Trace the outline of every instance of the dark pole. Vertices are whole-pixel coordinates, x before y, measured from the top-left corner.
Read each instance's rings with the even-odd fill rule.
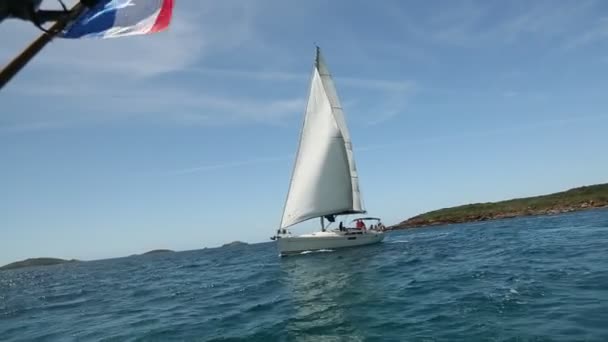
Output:
[[[0,72],[0,90],[22,69],[26,66],[28,62],[32,59],[58,34],[72,21],[78,17],[86,7],[80,2],[73,6],[70,10],[64,17],[51,26],[47,33],[43,33],[7,65]]]

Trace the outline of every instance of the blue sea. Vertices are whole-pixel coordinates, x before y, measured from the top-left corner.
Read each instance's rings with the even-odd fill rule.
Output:
[[[279,258],[274,243],[269,243],[122,258],[0,272],[0,341],[608,341],[608,209],[552,216],[533,217],[390,232],[383,243],[365,247]]]

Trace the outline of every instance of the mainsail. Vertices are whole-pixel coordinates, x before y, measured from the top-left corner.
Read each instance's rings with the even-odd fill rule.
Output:
[[[359,187],[358,178],[348,129],[332,78],[318,48],[312,76],[308,101],[290,186],[282,218],[281,229],[309,219],[331,215],[364,213]]]

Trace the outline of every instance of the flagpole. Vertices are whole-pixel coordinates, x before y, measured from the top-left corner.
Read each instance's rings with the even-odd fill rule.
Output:
[[[42,34],[9,63],[0,72],[0,90],[21,70],[58,34],[71,22],[79,16],[86,7],[79,1],[77,4],[73,6],[65,16],[53,24],[48,31]]]

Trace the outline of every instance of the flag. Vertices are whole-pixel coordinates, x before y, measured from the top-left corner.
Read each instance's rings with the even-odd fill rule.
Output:
[[[93,7],[85,9],[84,12],[64,29],[59,36],[63,38],[111,38],[132,35],[148,34],[161,31],[165,29],[169,26],[171,19],[174,0],[100,0]]]

